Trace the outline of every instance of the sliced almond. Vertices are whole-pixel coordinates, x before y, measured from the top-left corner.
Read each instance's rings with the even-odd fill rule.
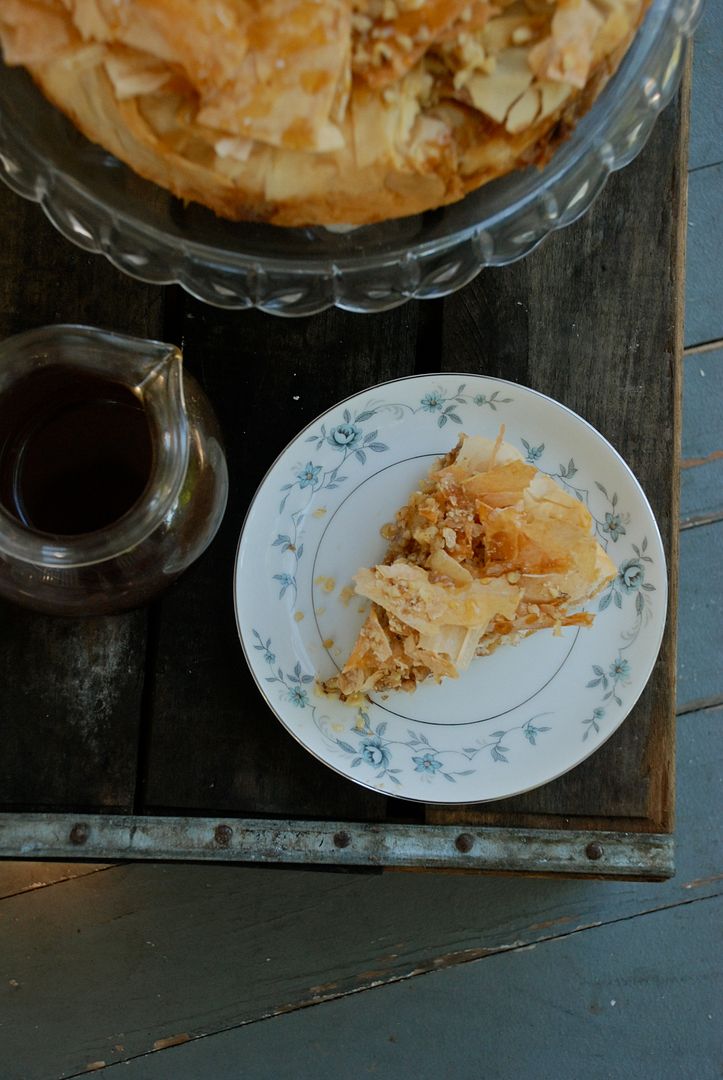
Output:
[[[537,85],[541,95],[541,107],[539,119],[541,120],[557,111],[570,96],[574,88],[569,83],[561,82],[553,82],[546,80],[540,80]]]
[[[470,572],[462,566],[444,550],[440,548],[433,553],[429,560],[429,568],[437,573],[444,575],[456,584],[463,585],[471,583],[473,578]]]
[[[536,88],[530,87],[513,105],[509,111],[505,125],[508,132],[515,134],[521,132],[532,126],[535,121],[540,110],[541,103],[540,94]]]
[[[507,113],[516,100],[523,95],[533,81],[533,74],[527,62],[528,49],[522,48],[510,48],[498,55],[495,72],[491,75],[474,75],[467,84],[467,90],[474,107],[498,123],[504,123]]]

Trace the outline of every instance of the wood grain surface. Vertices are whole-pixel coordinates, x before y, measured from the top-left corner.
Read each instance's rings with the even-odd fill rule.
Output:
[[[363,1014],[353,994],[323,1007],[228,1030],[211,1039],[203,1039],[134,1060],[123,1071],[128,1080],[196,1080],[200,1076],[236,1080],[235,1063],[243,1062],[243,1075],[259,1080],[297,1080],[300,1075],[314,1076],[315,1080],[338,1080],[340,1074],[408,1080],[412,1060],[416,1080],[438,1080],[439,1075],[453,1075],[456,1080],[507,1080],[511,1077],[554,1077],[563,1080],[629,1080],[630,1075],[688,1080],[713,1080],[718,1076],[723,975],[709,947],[710,926],[723,919],[723,897],[695,903],[689,912],[676,908],[610,924],[580,939],[573,935],[516,950],[512,956],[499,956],[407,981],[365,995]]]
[[[723,562],[720,557],[723,546],[723,519],[714,523],[683,531],[681,535],[681,589],[686,611],[685,618],[680,619],[681,626],[678,707],[680,711],[687,711],[721,701],[723,662]]]
[[[670,830],[673,775],[672,725],[675,675],[675,616],[677,597],[677,536],[681,326],[679,302],[683,237],[680,217],[669,208],[683,204],[684,151],[679,112],[670,108],[662,117],[645,151],[633,166],[613,176],[597,204],[578,224],[554,237],[524,261],[481,276],[481,288],[464,290],[446,300],[444,314],[444,365],[501,376],[513,369],[516,378],[562,402],[591,422],[617,448],[639,478],[656,515],[670,563],[670,613],[663,645],[651,681],[627,721],[594,756],[560,779],[532,792],[478,811],[430,808],[426,820],[497,824],[519,812],[530,823],[561,815],[599,827],[600,817],[627,818],[626,827]]]
[[[589,419],[626,456],[654,505],[671,563],[671,605],[675,607],[680,325],[678,297],[682,235],[679,218],[669,209],[682,203],[683,152],[679,108],[664,115],[643,155],[630,168],[612,178],[600,201],[581,222],[549,239],[538,252],[518,264],[481,274],[472,286],[436,305],[413,305],[365,320],[336,310],[295,323],[272,321],[257,313],[219,313],[184,297],[183,344],[187,362],[218,407],[232,465],[232,493],[226,520],[212,550],[159,605],[159,631],[144,790],[144,808],[197,809],[378,819],[397,813],[412,821],[418,811],[412,806],[388,806],[384,798],[353,788],[312,760],[281,730],[255,691],[235,641],[229,577],[237,538],[251,494],[275,455],[306,422],[344,396],[382,380],[422,370],[461,370],[511,378],[551,395]],[[671,829],[674,621],[672,617],[655,674],[631,718],[595,757],[557,782],[488,811],[429,809],[426,820],[513,823],[519,813],[580,820],[599,828],[618,818],[622,827],[666,831]]]
[[[723,517],[723,382],[723,347],[719,344],[711,348],[692,350],[686,354],[684,362],[684,411],[692,420],[683,426],[681,489],[681,525],[685,528],[718,520]]]
[[[723,868],[716,824],[721,815],[723,688],[719,638],[723,582],[710,571],[720,564],[721,528],[688,518],[682,533],[680,607],[678,766],[676,825],[678,877],[662,884],[600,883],[420,874],[377,875],[219,866],[0,863],[0,1075],[3,1080],[67,1080],[97,1070],[138,1080],[336,1079],[341,1071],[396,1080],[446,1076],[467,1080],[521,1077],[604,1080],[646,1077],[710,1080],[720,1075],[720,939]],[[48,315],[53,286],[59,240],[45,224],[34,233],[20,201],[9,196],[15,214],[7,214],[0,286],[3,298],[21,296],[7,333],[35,322],[22,297],[32,293],[42,319],[70,317],[70,310]],[[711,350],[697,348],[687,356],[683,460],[704,457],[720,447],[707,391]],[[78,313],[94,291],[94,274],[129,297],[128,318],[143,308],[142,289],[66,244],[77,279],[74,296]],[[417,370],[436,370],[441,334],[435,303],[419,307]],[[41,283],[38,289],[7,273],[7,248],[21,244]],[[720,76],[703,89],[705,132],[719,140],[707,103],[715,100]],[[10,636],[5,609],[0,609],[0,656]],[[17,714],[0,708],[3,735]],[[720,8],[708,3],[706,21],[720,23]],[[67,702],[48,704],[59,723]],[[705,271],[720,278],[717,253]],[[711,47],[707,29],[695,52]]]
[[[361,1009],[359,990],[395,982],[505,953],[513,967],[519,950],[560,937],[575,941],[626,920],[643,934],[642,914],[691,904],[721,894],[723,878],[720,845],[710,822],[720,819],[723,746],[719,737],[723,708],[685,716],[679,722],[678,874],[665,883],[596,882],[438,874],[362,874],[259,867],[130,864],[90,874],[0,901],[0,1074],[3,1080],[55,1080],[83,1073],[92,1062],[123,1062],[180,1039],[201,1039],[210,1055],[211,1035],[266,1017],[347,995]],[[665,948],[641,946],[628,957],[629,942],[609,945],[621,965],[645,962],[654,973],[669,955],[678,958],[675,922]],[[214,1057],[187,1075],[216,1080],[237,1080],[241,1054],[226,1056],[226,1071],[216,1073]],[[461,991],[443,1002],[446,1017],[461,1011],[471,1021],[478,992]],[[558,993],[573,993],[596,969],[582,960],[578,981],[559,971],[551,956]],[[515,1032],[528,1012],[543,1005],[520,999],[516,1007]],[[149,1080],[156,1066],[141,1056],[136,1075]],[[316,1076],[307,1056],[299,1066],[299,1077]],[[375,1038],[364,1020],[356,1036],[360,1042]],[[663,995],[663,976],[655,973],[653,985]],[[456,1068],[465,1055],[449,1052]],[[300,1053],[307,1040],[293,1036]],[[29,1037],[38,1024],[43,1039]],[[481,1019],[480,1039],[490,1030]],[[698,973],[692,959],[685,972]]]
[[[2,190],[0,204],[12,241],[3,253],[3,331],[61,316],[165,338],[183,345],[187,365],[203,383],[222,420],[231,472],[230,506],[218,537],[199,563],[146,612],[76,625],[3,610],[0,631],[1,719],[11,753],[0,768],[0,803],[7,807],[259,814],[370,821],[423,820],[424,808],[370,793],[338,777],[311,758],[286,734],[256,692],[239,648],[232,611],[231,577],[237,538],[252,494],[276,454],[305,423],[341,398],[379,381],[425,370],[467,370],[514,379],[553,396],[591,421],[620,449],[642,481],[657,514],[670,562],[672,606],[675,610],[680,318],[685,109],[678,102],[662,116],[645,150],[631,167],[614,176],[591,212],[517,265],[483,272],[470,287],[442,302],[413,303],[387,314],[364,318],[335,310],[305,320],[275,320],[256,312],[225,312],[205,307],[176,288],[162,290],[125,280],[103,261],[78,252],[51,231],[36,209]],[[669,831],[672,826],[674,622],[671,618],[655,673],[635,711],[612,740],[580,768],[540,790],[480,812],[431,809],[426,820]],[[21,215],[22,229],[10,230],[11,216]]]
[[[690,135],[689,169],[693,171],[723,161],[723,96],[721,92],[721,56],[723,52],[723,6],[715,3],[706,3],[696,34],[693,55],[693,71],[691,109],[692,121]]]
[[[703,167],[691,173],[689,178],[690,208],[688,223],[688,284],[685,321],[685,342],[690,345],[723,339],[723,284],[720,273],[716,271],[723,242],[723,218],[720,193],[723,182],[723,161],[716,164]],[[717,96],[721,97],[719,84]]]
[[[218,312],[189,299],[184,301],[183,346],[187,366],[201,380],[217,410],[225,436],[231,483],[227,513],[218,537],[204,557],[160,603],[144,800],[145,808],[206,808],[230,811],[385,820],[387,800],[346,781],[312,758],[285,732],[258,693],[240,649],[233,612],[232,577],[236,546],[246,510],[263,475],[287,442],[321,410],[373,383],[413,372],[420,306],[412,304],[381,317],[367,319],[334,310],[306,320],[276,320],[257,312],[239,313]]]
[[[109,864],[99,864],[79,862],[60,862],[8,861],[2,860],[0,864],[0,900],[27,892],[48,887],[59,883],[107,869]]]
[[[131,809],[135,792],[137,747],[141,723],[141,700],[145,663],[146,612],[141,610],[114,617],[83,619],[56,619],[21,611],[0,600],[0,731],[4,750],[0,756],[0,807]],[[106,261],[80,251],[57,234],[38,208],[0,186],[0,338],[51,322],[82,322],[141,336],[162,337],[164,298],[163,291],[123,278]]]

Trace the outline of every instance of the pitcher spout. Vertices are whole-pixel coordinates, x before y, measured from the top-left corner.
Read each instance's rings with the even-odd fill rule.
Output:
[[[158,429],[159,436],[172,434],[174,429],[185,424],[185,408],[183,378],[183,362],[182,353],[176,346],[153,342],[144,344],[158,345],[158,351],[148,350],[146,354],[138,357],[137,361],[138,367],[132,388],[142,403],[147,413],[150,425]]]
[[[164,588],[204,551],[217,530],[225,508],[228,478],[217,422],[202,389],[183,370],[182,354],[176,346],[76,325],[60,325],[31,331],[0,343],[0,549],[0,596],[52,614],[101,614],[124,610],[144,602]]]

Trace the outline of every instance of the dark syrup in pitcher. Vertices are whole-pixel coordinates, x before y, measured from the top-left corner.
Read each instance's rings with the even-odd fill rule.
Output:
[[[92,532],[116,522],[138,501],[149,479],[153,455],[151,435],[142,403],[130,389],[116,382],[69,365],[38,369],[21,378],[7,393],[0,395],[0,503],[23,524],[36,531],[69,536]]]

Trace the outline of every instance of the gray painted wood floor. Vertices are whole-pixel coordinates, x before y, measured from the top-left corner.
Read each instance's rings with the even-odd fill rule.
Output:
[[[387,1078],[663,1078],[701,1080],[720,1076],[723,1045],[721,958],[723,867],[718,830],[721,808],[723,685],[721,624],[723,520],[723,312],[719,263],[723,242],[723,126],[720,61],[723,50],[723,6],[711,1],[696,39],[691,140],[682,493],[679,682],[677,877],[661,884],[531,880],[426,874],[370,875],[219,866],[0,864],[0,1080],[57,1080],[96,1070],[135,1080],[320,1080],[372,1075]]]

